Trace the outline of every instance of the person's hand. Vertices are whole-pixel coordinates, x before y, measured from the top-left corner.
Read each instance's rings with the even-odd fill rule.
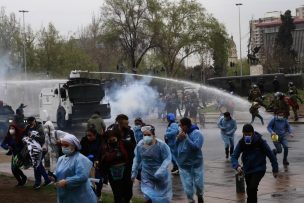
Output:
[[[186,138],[186,136],[185,132],[181,131],[178,135],[177,138],[180,140],[182,140]]]
[[[56,186],[60,188],[64,188],[67,184],[67,181],[64,179],[60,180],[60,181],[56,183]]]
[[[131,180],[134,184],[135,181],[135,178],[131,178]]]
[[[292,133],[288,134],[292,137],[294,137],[294,135]]]
[[[242,174],[243,172],[242,167],[240,166],[238,166],[236,170],[239,174]]]
[[[55,182],[55,178],[52,176],[48,176],[48,177],[51,181]]]
[[[99,166],[98,168],[99,164],[99,161],[95,161],[94,164],[94,168],[99,169]]]
[[[278,172],[273,172],[273,177],[276,178],[278,177]]]

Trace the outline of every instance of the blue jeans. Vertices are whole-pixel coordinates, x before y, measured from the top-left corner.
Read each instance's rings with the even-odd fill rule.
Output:
[[[222,138],[224,142],[225,146],[225,148],[227,148],[231,147],[233,150],[234,146],[234,136],[223,135],[222,133]]]
[[[192,202],[194,201],[193,196],[196,190],[196,195],[199,196],[203,196],[204,184],[204,172],[203,165],[201,165],[197,167],[189,166],[185,167],[179,166],[179,171],[182,184],[188,200],[190,201],[188,202]]]
[[[273,150],[273,151],[275,154],[275,156],[278,152],[279,154],[282,153],[282,145],[284,149],[284,154],[283,158],[286,159],[287,159],[288,153],[288,141],[285,135],[283,136],[279,136],[279,141],[277,142],[273,142],[274,145],[276,149]]]
[[[39,165],[37,168],[34,168],[35,184],[36,185],[40,185],[41,183],[41,177],[43,176],[45,182],[50,182],[50,179],[49,179],[45,169],[42,163],[42,161],[46,153],[44,152],[43,152],[40,164]]]

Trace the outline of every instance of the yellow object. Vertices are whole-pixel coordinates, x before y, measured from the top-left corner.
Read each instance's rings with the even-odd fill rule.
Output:
[[[279,136],[276,134],[272,134],[271,138],[273,142],[278,142],[279,140]]]

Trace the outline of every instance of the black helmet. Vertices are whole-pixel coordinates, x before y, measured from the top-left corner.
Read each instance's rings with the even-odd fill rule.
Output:
[[[291,87],[295,85],[294,84],[293,82],[289,82],[289,84],[287,84]]]

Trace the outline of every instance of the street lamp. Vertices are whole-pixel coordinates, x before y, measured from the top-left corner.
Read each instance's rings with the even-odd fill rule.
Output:
[[[242,58],[241,43],[241,28],[240,13],[240,6],[244,5],[241,3],[237,3],[236,6],[238,7],[239,13],[239,36],[240,50],[240,74],[242,77],[243,73]]]
[[[25,25],[25,13],[26,13],[30,12],[26,10],[19,10],[19,12],[23,14],[23,32],[24,36],[23,47],[23,58],[24,56],[23,60],[24,66],[25,77],[27,80],[27,74],[26,59],[26,40]]]

